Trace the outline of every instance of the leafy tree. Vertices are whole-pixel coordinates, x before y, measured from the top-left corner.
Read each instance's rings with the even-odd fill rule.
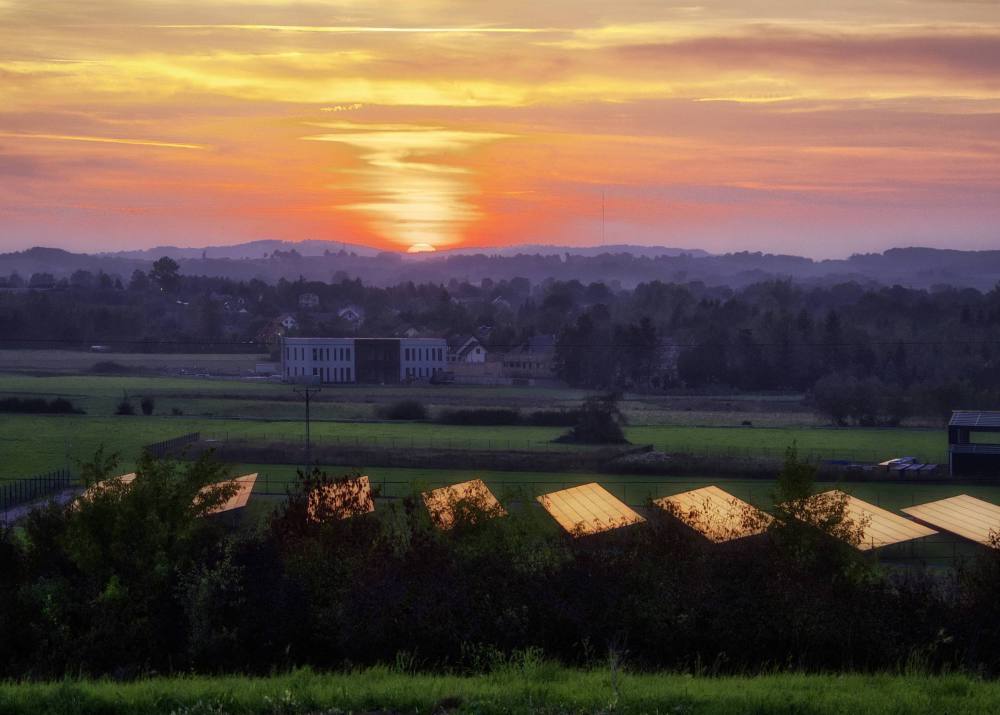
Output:
[[[148,276],[163,292],[172,292],[176,290],[180,284],[179,264],[167,255],[154,262]]]
[[[625,423],[625,418],[618,406],[620,395],[616,393],[610,393],[605,395],[588,397],[577,413],[579,422],[566,433],[555,440],[559,442],[594,444],[627,444],[622,427]]]
[[[141,270],[137,269],[133,272],[128,285],[129,291],[141,292],[146,291],[149,286],[149,280],[146,273]]]
[[[853,520],[848,511],[848,499],[845,493],[835,490],[819,493],[815,489],[816,467],[799,460],[795,445],[786,450],[784,466],[777,478],[773,494],[774,509],[770,532],[783,557],[796,567],[826,573],[836,577],[857,578],[868,572],[855,547],[861,543],[867,523]]]

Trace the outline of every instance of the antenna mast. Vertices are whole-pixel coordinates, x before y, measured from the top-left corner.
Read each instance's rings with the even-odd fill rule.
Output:
[[[601,236],[601,246],[603,247],[605,244],[605,191],[602,187],[602,213]]]

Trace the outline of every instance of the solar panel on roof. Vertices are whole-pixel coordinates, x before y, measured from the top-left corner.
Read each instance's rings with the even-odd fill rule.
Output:
[[[214,489],[231,484],[236,486],[236,492],[224,502],[209,509],[204,515],[212,515],[239,509],[246,506],[252,493],[257,476],[257,472],[222,482],[205,486],[199,491],[199,495],[207,493]]]
[[[954,411],[949,422],[949,426],[974,427],[1000,427],[1000,411]]]
[[[936,534],[934,530],[840,491],[832,490],[815,496],[819,497],[846,497],[845,517],[861,529],[861,541],[854,545],[860,550],[870,550]]]
[[[329,516],[340,519],[375,511],[369,476],[361,476],[355,479],[341,480],[314,488],[307,496],[307,518],[311,521],[321,521],[324,517]]]
[[[506,515],[506,511],[482,480],[477,479],[440,488],[421,494],[433,522],[440,528],[449,529],[454,525],[461,509],[467,506],[479,513],[491,517]]]
[[[537,497],[537,501],[548,511],[564,530],[576,537],[604,532],[645,521],[641,516],[611,494],[597,483],[589,483]]]
[[[1000,506],[963,494],[957,496],[919,505],[903,508],[902,511],[915,519],[941,530],[949,532],[990,547],[997,547],[993,537],[1000,531]]]
[[[689,526],[713,542],[719,543],[763,533],[774,519],[763,511],[715,486],[708,486],[655,500],[654,503],[667,510]]]

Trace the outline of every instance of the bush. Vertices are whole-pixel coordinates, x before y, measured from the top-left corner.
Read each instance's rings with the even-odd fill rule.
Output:
[[[123,400],[119,402],[116,408],[115,414],[118,415],[128,416],[135,415],[135,409],[131,402],[126,397]]]
[[[172,407],[171,410],[171,415],[176,416],[180,416],[184,414],[183,410],[181,409],[176,407]]]
[[[567,433],[559,437],[554,441],[564,443],[601,444],[628,444],[622,429],[625,420],[617,405],[619,397],[616,393],[604,396],[588,398],[578,413],[578,421]]]
[[[428,418],[428,414],[427,410],[423,404],[416,400],[402,400],[382,408],[378,412],[379,417],[386,420],[424,420]]]
[[[155,407],[155,402],[153,398],[148,396],[142,398],[140,402],[141,409],[143,414],[147,416],[152,415]]]
[[[128,374],[138,372],[136,368],[123,365],[114,361],[99,361],[90,368],[90,372],[97,374],[106,374],[113,375]]]
[[[579,423],[581,418],[581,409],[574,409],[572,410],[541,410],[530,413],[524,417],[524,423],[532,426],[547,427],[572,427]]]
[[[39,398],[5,398],[0,400],[0,412],[35,414],[84,414],[83,410],[78,408],[65,398],[56,398],[50,401]]]
[[[500,425],[520,425],[522,420],[519,411],[511,409],[490,409],[468,409],[446,410],[441,412],[437,421],[444,424],[489,426]]]

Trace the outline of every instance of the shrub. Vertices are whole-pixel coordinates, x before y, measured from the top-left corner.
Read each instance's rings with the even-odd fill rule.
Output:
[[[148,416],[152,414],[154,410],[155,406],[155,402],[153,398],[146,396],[141,399],[140,404],[142,412],[144,415]]]
[[[128,416],[135,415],[135,409],[131,402],[127,398],[123,398],[117,405],[115,413],[117,415],[124,415]]]
[[[603,396],[588,398],[578,413],[579,417],[577,423],[566,433],[554,441],[565,443],[602,444],[628,444],[621,427],[626,422],[617,404],[619,397],[616,393]]]
[[[379,417],[388,420],[423,420],[427,419],[428,415],[426,407],[420,402],[416,400],[402,400],[382,408],[378,412]]]
[[[524,423],[532,426],[549,427],[572,427],[579,423],[581,416],[581,409],[573,409],[571,410],[541,410],[530,413],[524,417]]]
[[[180,416],[184,414],[183,410],[181,409],[176,407],[172,407],[171,410],[171,415],[176,416]]]
[[[512,409],[487,409],[462,409],[442,411],[436,421],[445,424],[491,426],[496,425],[519,425],[522,420],[519,411]]]
[[[83,410],[76,407],[68,400],[64,398],[56,398],[50,401],[39,398],[5,398],[0,401],[0,412],[39,414],[84,414]]]
[[[99,361],[90,368],[90,372],[97,374],[127,374],[139,371],[135,368],[123,365],[114,361]]]

